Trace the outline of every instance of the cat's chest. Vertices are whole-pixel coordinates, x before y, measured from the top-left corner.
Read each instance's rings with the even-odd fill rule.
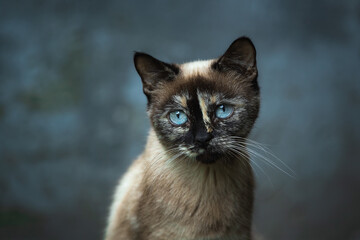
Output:
[[[199,167],[192,169],[177,169],[169,174],[163,174],[152,180],[146,191],[149,196],[146,197],[150,203],[158,208],[160,213],[168,219],[173,219],[177,222],[179,221],[184,223],[197,222],[197,224],[203,223],[215,228],[220,227],[223,223],[228,221],[235,216],[239,208],[239,203],[244,195],[244,182],[241,178],[241,172],[232,171],[227,171],[223,169],[218,169],[214,167]]]
[[[247,174],[244,170],[235,165],[231,168],[223,168],[221,164],[208,167],[203,165],[185,166],[188,168],[183,168],[176,165],[175,168],[161,169],[156,169],[156,171],[148,171],[149,175],[144,178],[146,184],[140,204],[139,217],[141,224],[147,229],[157,229],[153,232],[158,238],[153,239],[247,239],[245,238],[232,238],[232,236],[238,236],[239,231],[245,232],[251,217],[248,210],[252,208],[252,200],[251,175]]]

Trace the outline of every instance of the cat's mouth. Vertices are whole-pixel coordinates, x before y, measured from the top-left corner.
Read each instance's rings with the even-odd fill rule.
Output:
[[[220,158],[220,154],[215,152],[209,151],[205,151],[204,149],[200,149],[198,152],[198,155],[196,156],[196,160],[202,163],[206,164],[210,164],[214,163]]]
[[[210,164],[215,163],[218,158],[219,157],[217,157],[213,154],[201,154],[197,156],[196,159],[198,161],[205,164]]]
[[[206,164],[210,164],[214,163],[218,160],[224,155],[222,154],[224,153],[216,151],[219,150],[213,147],[215,146],[206,145],[208,146],[193,146],[189,147],[183,146],[180,148],[184,155],[192,159],[200,162]]]

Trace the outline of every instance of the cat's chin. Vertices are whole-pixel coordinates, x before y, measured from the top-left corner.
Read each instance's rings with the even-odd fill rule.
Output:
[[[207,164],[212,164],[216,162],[220,157],[220,155],[216,153],[205,153],[198,155],[196,158],[196,160],[202,163]]]

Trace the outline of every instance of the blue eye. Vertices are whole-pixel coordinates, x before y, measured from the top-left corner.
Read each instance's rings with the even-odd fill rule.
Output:
[[[177,125],[181,125],[188,121],[187,115],[182,111],[178,110],[176,111],[170,112],[169,117],[170,121],[174,124]]]
[[[222,104],[220,105],[219,105],[216,109],[215,113],[216,117],[223,119],[228,117],[233,113],[234,109],[232,106],[226,104]]]

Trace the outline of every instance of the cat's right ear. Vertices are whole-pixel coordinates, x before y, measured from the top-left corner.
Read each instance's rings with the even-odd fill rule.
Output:
[[[246,37],[240,37],[234,41],[226,51],[224,55],[219,58],[212,67],[218,70],[223,71],[234,71],[239,73],[243,75],[247,75],[250,72],[256,71],[256,51],[254,45],[250,39]]]
[[[179,73],[179,68],[175,65],[166,63],[156,59],[153,57],[147,54],[139,52],[134,53],[134,61],[135,67],[142,80],[144,94],[147,96],[149,104],[151,101],[151,97],[152,93],[155,89],[159,87],[159,84],[173,80],[175,76]]]

